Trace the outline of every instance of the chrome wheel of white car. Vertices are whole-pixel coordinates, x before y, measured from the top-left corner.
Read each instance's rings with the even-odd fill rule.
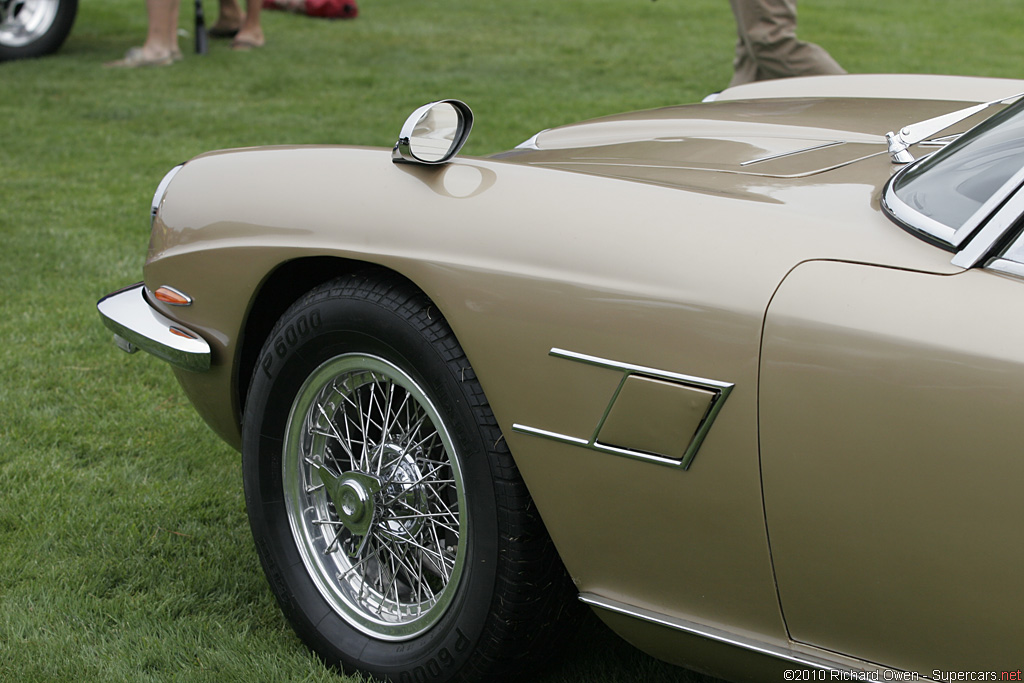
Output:
[[[63,42],[69,33],[77,11],[78,0],[0,0],[0,61],[5,60],[40,56],[55,51]]]
[[[383,680],[436,682],[500,680],[502,674],[555,653],[574,620],[575,591],[545,531],[473,371],[446,321],[423,293],[391,274],[344,277],[317,287],[285,311],[262,346],[243,410],[243,476],[253,537],[270,586],[298,636],[324,660]]]
[[[311,374],[294,400],[284,439],[283,477],[285,504],[293,535],[307,570],[331,607],[361,632],[384,639],[405,640],[422,633],[436,623],[450,604],[462,576],[466,553],[464,488],[457,450],[445,422],[423,389],[401,368],[385,359],[359,354],[344,354],[326,362]]]

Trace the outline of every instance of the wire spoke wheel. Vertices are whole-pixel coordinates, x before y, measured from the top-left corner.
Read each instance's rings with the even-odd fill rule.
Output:
[[[446,612],[462,576],[466,553],[464,485],[456,451],[444,421],[423,389],[401,368],[382,358],[361,354],[346,354],[325,362],[308,377],[293,403],[285,432],[282,471],[287,516],[303,562],[319,591],[334,610],[356,629],[382,640],[403,640],[415,637],[431,627]]]

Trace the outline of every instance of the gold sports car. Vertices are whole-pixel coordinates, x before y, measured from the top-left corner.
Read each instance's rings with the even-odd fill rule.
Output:
[[[144,281],[100,300],[98,310],[123,350],[142,349],[169,362],[196,409],[217,433],[242,452],[244,487],[255,544],[271,588],[298,635],[325,661],[397,682],[486,681],[518,671],[555,651],[585,604],[630,642],[655,656],[735,680],[1019,680],[1024,658],[1021,569],[1024,565],[1024,328],[1024,81],[928,76],[860,76],[789,79],[736,87],[707,102],[614,116],[540,132],[513,150],[482,158],[455,157],[473,124],[469,107],[452,99],[425,105],[406,121],[394,150],[329,146],[275,147],[206,153],[171,170],[155,192]]]

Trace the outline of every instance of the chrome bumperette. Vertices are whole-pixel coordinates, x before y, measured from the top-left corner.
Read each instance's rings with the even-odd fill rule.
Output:
[[[97,309],[105,325],[114,332],[116,344],[123,350],[130,353],[140,349],[183,369],[199,372],[210,369],[211,351],[209,344],[196,333],[166,317],[152,307],[145,298],[143,284],[139,283],[104,297],[97,304]]]

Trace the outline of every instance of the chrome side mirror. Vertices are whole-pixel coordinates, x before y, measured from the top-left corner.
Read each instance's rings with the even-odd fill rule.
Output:
[[[409,163],[429,165],[443,164],[455,156],[467,140],[473,124],[473,114],[467,104],[457,100],[442,100],[425,105],[414,111],[404,124],[393,150],[392,159],[395,163]]]

